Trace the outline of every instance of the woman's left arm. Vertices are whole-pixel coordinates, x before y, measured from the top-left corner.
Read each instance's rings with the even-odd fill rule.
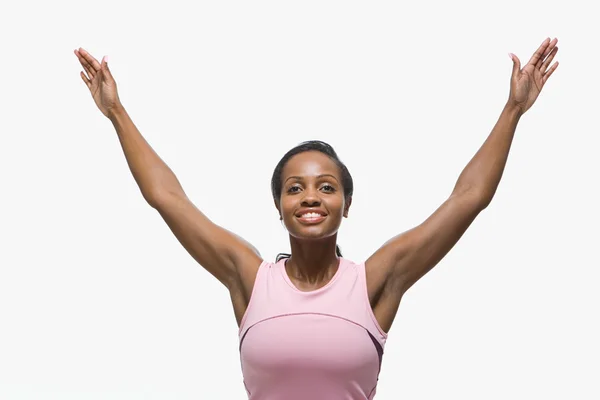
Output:
[[[548,68],[557,52],[557,38],[552,41],[548,38],[539,47],[526,66],[522,70],[518,58],[512,54],[513,66],[509,98],[496,124],[487,139],[459,176],[452,194],[428,219],[418,226],[389,240],[366,261],[366,265],[373,265],[385,278],[385,287],[392,288],[392,297],[399,301],[404,292],[436,265],[445,256],[461,237],[475,218],[491,201],[500,181],[507,159],[517,124],[520,118],[534,103],[547,80],[557,67],[558,61]]]

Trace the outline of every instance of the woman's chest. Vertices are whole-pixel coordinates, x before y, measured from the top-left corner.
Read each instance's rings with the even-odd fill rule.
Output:
[[[295,314],[274,317],[260,322],[249,328],[241,339],[240,350],[244,374],[270,376],[302,373],[350,376],[369,381],[377,377],[380,363],[380,357],[376,346],[366,329],[350,321],[333,316],[316,314]]]

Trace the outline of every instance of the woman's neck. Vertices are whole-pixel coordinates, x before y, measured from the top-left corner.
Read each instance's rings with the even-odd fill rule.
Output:
[[[285,261],[285,267],[290,277],[298,281],[311,285],[319,285],[319,283],[329,281],[335,274],[339,265],[340,261],[336,253],[336,238],[334,237],[326,242],[319,242],[297,241],[290,237],[291,251],[291,257]]]

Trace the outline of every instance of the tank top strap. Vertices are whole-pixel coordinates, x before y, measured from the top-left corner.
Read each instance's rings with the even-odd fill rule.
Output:
[[[269,270],[274,264],[270,262],[263,260],[258,269],[256,275],[251,294],[246,310],[241,320],[238,333],[239,337],[243,336],[243,332],[246,327],[253,303],[260,301],[257,297],[258,297],[264,292],[264,288],[266,284],[267,276]]]
[[[379,343],[381,346],[385,346],[388,335],[382,328],[377,320],[370,303],[366,274],[366,262],[356,264],[358,271],[358,276],[363,298],[365,303],[366,313],[368,317],[368,321],[365,321],[366,328]]]

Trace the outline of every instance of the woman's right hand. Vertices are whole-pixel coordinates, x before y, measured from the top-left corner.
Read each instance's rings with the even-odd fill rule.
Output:
[[[87,77],[82,70],[80,76],[89,89],[96,104],[102,113],[109,118],[117,111],[123,109],[117,91],[116,82],[113,77],[108,68],[107,63],[104,56],[100,63],[82,47],[74,51],[84,69],[87,73]]]

